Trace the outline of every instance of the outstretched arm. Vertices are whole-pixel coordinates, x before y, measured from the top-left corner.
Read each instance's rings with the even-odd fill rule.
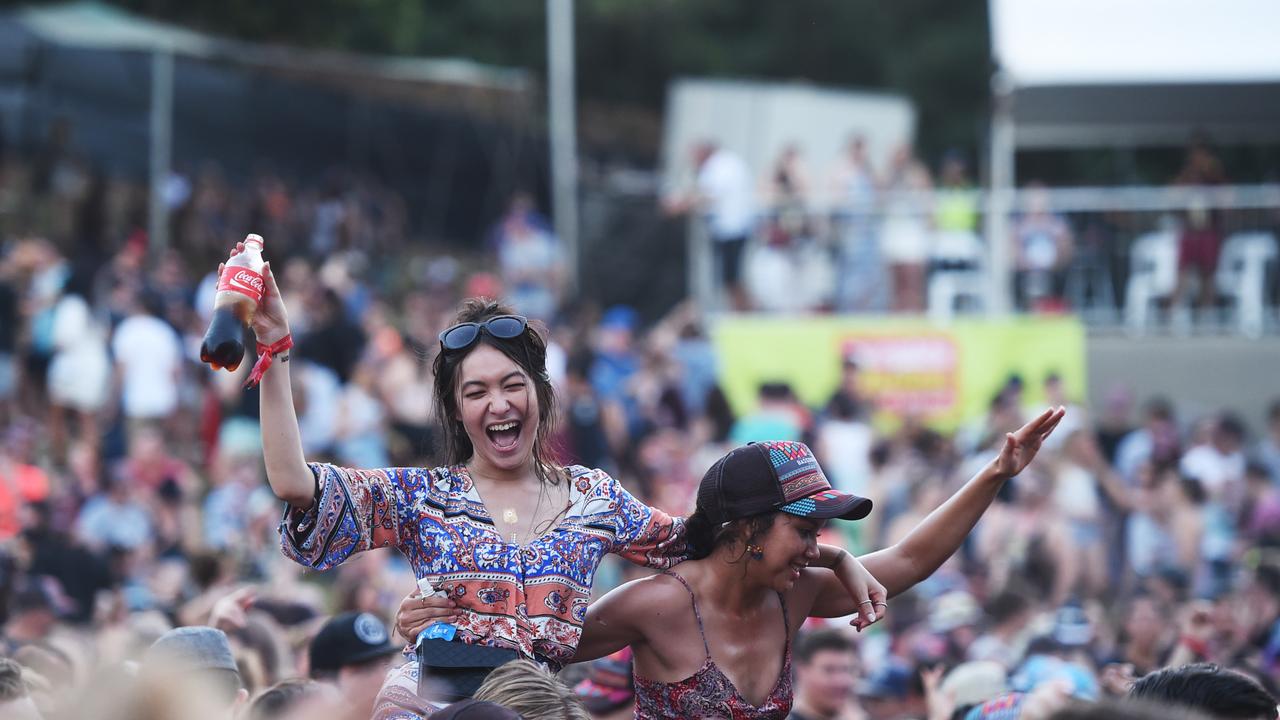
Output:
[[[860,558],[864,566],[885,588],[890,597],[904,592],[936,571],[961,545],[1007,480],[1021,472],[1031,461],[1065,414],[1065,408],[1047,410],[1015,432],[1007,434],[1001,453],[942,505],[930,514],[901,541],[892,546]]]

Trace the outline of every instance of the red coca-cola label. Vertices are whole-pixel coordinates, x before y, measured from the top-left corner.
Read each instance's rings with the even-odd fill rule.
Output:
[[[245,267],[225,267],[216,290],[236,292],[250,298],[256,303],[260,302],[264,292],[265,284],[262,275],[247,268]]]

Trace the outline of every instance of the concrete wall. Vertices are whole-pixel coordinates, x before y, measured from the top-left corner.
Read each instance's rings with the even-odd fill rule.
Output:
[[[1280,338],[1266,338],[1259,340],[1223,337],[1170,338],[1166,337],[1136,339],[1120,336],[1091,336],[1086,343],[1090,407],[1100,409],[1107,392],[1118,385],[1128,386],[1139,408],[1148,397],[1163,395],[1173,402],[1181,422],[1186,422],[1223,408],[1232,408],[1240,414],[1255,439],[1264,428],[1267,407],[1273,400],[1280,399]]]

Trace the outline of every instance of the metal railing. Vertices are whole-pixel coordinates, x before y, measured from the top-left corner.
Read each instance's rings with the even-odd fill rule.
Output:
[[[742,261],[740,281],[753,310],[764,312],[926,313],[942,323],[963,312],[988,314],[1007,307],[1016,313],[1075,313],[1096,330],[1121,329],[1131,333],[1223,333],[1253,336],[1279,332],[1280,185],[1248,186],[1021,189],[992,204],[989,192],[883,193],[861,208],[767,210],[759,215]],[[710,237],[705,216],[692,220],[689,251],[690,292],[710,309],[730,310],[716,241]],[[988,223],[988,207],[1010,207],[1003,223]],[[990,227],[1006,227],[1003,238],[992,238]]]

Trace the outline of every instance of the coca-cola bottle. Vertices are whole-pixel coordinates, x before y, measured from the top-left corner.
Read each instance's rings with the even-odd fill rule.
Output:
[[[245,354],[244,338],[245,328],[251,323],[264,291],[263,265],[263,237],[250,233],[243,242],[244,249],[227,260],[218,282],[212,319],[202,343],[200,353],[201,360],[216,369],[237,370]]]

